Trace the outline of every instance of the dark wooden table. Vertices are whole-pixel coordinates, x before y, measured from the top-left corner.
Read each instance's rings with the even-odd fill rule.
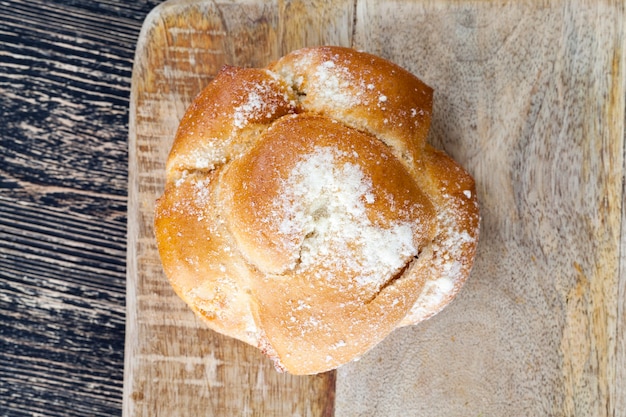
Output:
[[[129,90],[136,41],[145,16],[160,1],[92,0],[9,0],[0,2],[0,250],[0,416],[121,416],[124,357],[126,224],[128,155],[127,151]]]

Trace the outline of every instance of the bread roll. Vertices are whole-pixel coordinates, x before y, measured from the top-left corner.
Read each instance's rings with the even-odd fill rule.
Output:
[[[258,347],[273,360],[277,369],[296,374],[313,374],[330,370],[361,356],[398,327],[415,324],[437,313],[455,296],[470,272],[477,244],[479,217],[473,178],[451,159],[425,142],[431,118],[432,89],[407,71],[379,57],[342,47],[321,47],[296,50],[263,69],[225,67],[194,101],[181,121],[167,163],[165,192],[156,204],[155,233],[164,270],[177,294],[214,330]]]

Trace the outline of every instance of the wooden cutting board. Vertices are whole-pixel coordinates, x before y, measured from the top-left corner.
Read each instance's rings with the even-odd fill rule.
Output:
[[[486,2],[374,0],[336,1],[166,1],[148,16],[139,39],[132,82],[130,117],[127,332],[123,416],[617,416],[626,414],[626,298],[624,211],[624,5],[621,1]],[[174,294],[162,273],[153,237],[153,203],[163,190],[165,160],[178,122],[191,100],[223,65],[262,66],[295,48],[319,44],[348,45],[386,57],[415,73],[435,89],[431,142],[447,151],[475,176],[482,213],[481,239],[473,274],[457,299],[439,315],[417,326],[399,330],[358,361],[324,375],[299,377],[276,373],[269,362],[255,349],[207,330]]]

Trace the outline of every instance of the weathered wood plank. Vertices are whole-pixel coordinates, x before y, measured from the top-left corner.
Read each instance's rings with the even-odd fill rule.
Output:
[[[131,71],[136,39],[145,15],[158,2],[88,1],[14,1],[0,3],[0,170],[0,416],[108,416],[121,415],[125,316],[125,274],[127,183],[127,126]]]

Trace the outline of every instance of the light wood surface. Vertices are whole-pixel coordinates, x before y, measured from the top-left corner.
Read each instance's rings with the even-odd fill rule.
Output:
[[[132,86],[130,124],[127,326],[124,416],[168,415],[349,416],[573,416],[619,416],[626,411],[625,280],[621,254],[623,250],[624,82],[624,5],[620,2],[564,1],[519,3],[434,1],[425,2],[360,0],[355,2],[231,2],[169,1],[153,11],[145,23],[138,43]],[[418,326],[399,330],[358,361],[330,373],[311,377],[280,375],[255,349],[207,330],[172,292],[161,271],[152,233],[152,205],[162,190],[164,163],[178,122],[189,102],[223,65],[263,66],[291,49],[323,43],[347,45],[381,55],[409,69],[436,89],[430,142],[446,150],[475,176],[482,212],[481,240],[474,271],[459,297],[440,314]]]

